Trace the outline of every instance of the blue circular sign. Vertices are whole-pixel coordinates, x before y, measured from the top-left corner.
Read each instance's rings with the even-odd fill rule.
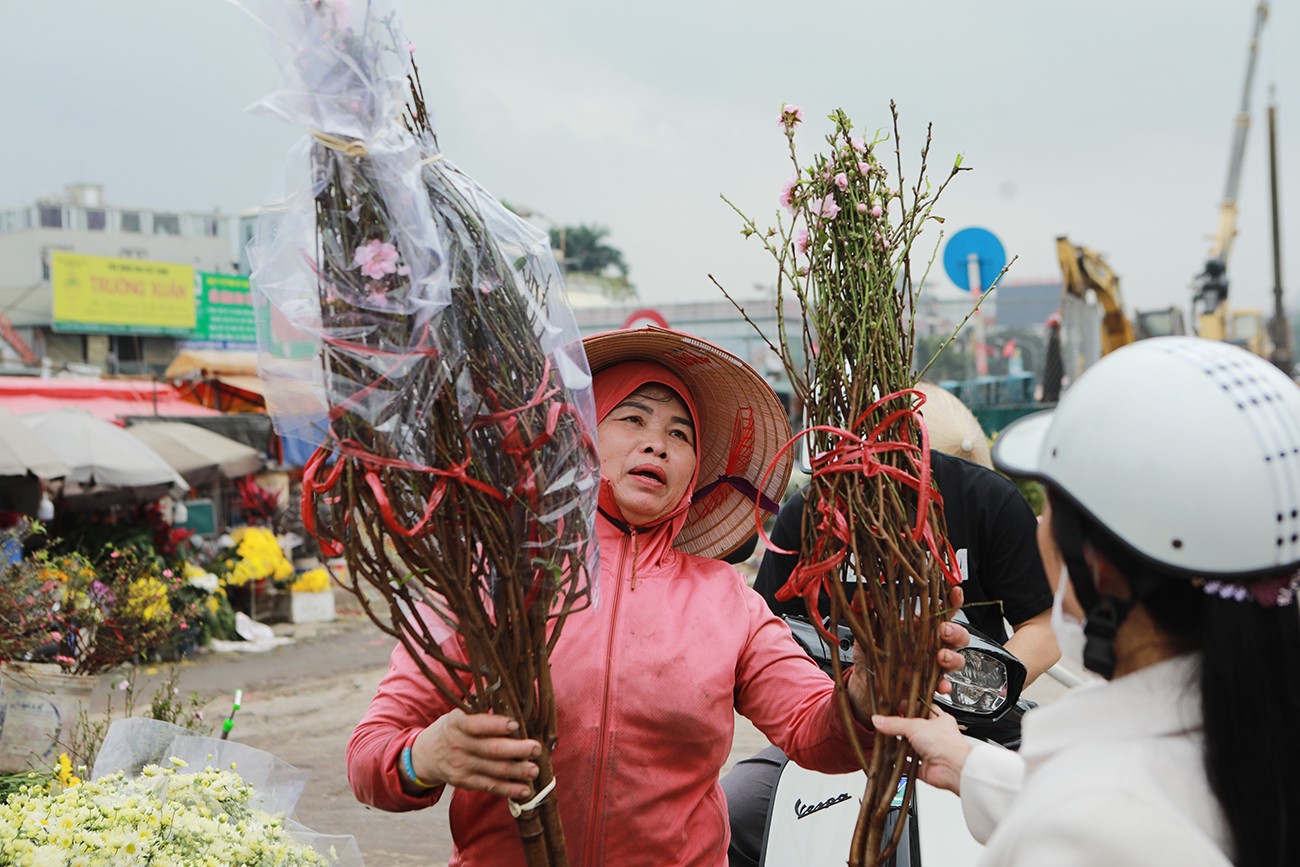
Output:
[[[1006,265],[1006,254],[1002,244],[992,232],[984,228],[970,227],[959,231],[949,240],[944,249],[943,260],[945,271],[954,284],[967,291],[971,289],[968,264],[970,255],[978,256],[980,290],[985,291]]]

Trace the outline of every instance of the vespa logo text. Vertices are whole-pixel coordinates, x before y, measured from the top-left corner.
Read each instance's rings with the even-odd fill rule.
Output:
[[[850,794],[845,792],[816,804],[808,805],[804,805],[801,800],[797,799],[794,806],[797,819],[805,818],[817,812],[828,808],[842,802],[850,800]]]

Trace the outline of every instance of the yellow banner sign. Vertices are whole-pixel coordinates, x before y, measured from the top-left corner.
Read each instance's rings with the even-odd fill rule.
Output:
[[[185,335],[193,331],[196,323],[194,271],[192,266],[139,260],[102,257],[55,251],[51,259],[51,279],[53,294],[53,326],[56,331]]]

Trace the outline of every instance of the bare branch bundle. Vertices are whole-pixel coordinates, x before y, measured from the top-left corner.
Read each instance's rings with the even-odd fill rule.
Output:
[[[331,404],[331,445],[316,454],[304,477],[318,537],[325,547],[345,554],[355,591],[372,618],[402,643],[447,700],[469,713],[496,711],[520,722],[519,736],[551,745],[556,741],[556,711],[548,664],[549,652],[566,616],[589,603],[589,507],[574,496],[584,484],[593,492],[594,448],[560,373],[534,336],[543,328],[538,316],[547,286],[525,271],[522,286],[470,200],[448,179],[451,171],[439,161],[424,165],[422,174],[444,248],[451,289],[451,305],[428,320],[386,310],[377,293],[400,302],[411,286],[397,271],[376,282],[355,271],[353,252],[391,232],[383,201],[368,182],[365,161],[321,144],[313,153],[318,173],[330,180],[317,199],[322,324],[326,335],[323,360]],[[539,808],[526,810],[518,819],[530,865],[567,864],[555,800],[543,798]],[[540,759],[535,792],[543,792],[553,779],[548,748]],[[387,609],[371,609],[361,584],[380,590]],[[459,641],[450,646],[431,620],[456,631]]]
[[[529,865],[567,865],[550,757],[558,718],[548,663],[566,616],[590,605],[596,556],[593,529],[597,488],[594,412],[586,363],[546,236],[512,214],[440,154],[409,47],[392,14],[383,17],[373,3],[359,22],[343,6],[312,2],[284,30],[301,49],[290,53],[299,78],[278,112],[308,119],[311,195],[291,202],[256,250],[254,284],[280,316],[317,337],[316,371],[290,358],[267,365],[269,402],[282,429],[305,428],[301,382],[310,378],[324,398],[325,441],[304,467],[303,521],[326,555],[346,558],[349,589],[376,625],[403,645],[446,702],[469,713],[498,712],[519,722],[515,736],[543,744],[533,798],[513,807]],[[310,233],[316,249],[301,250],[301,235]]]
[[[919,283],[910,259],[923,228],[941,192],[961,170],[960,158],[936,190],[926,176],[931,143],[928,132],[915,182],[904,185],[896,108],[892,102],[895,179],[877,154],[890,136],[867,142],[853,135],[851,120],[841,111],[833,112],[827,150],[805,167],[798,159],[793,138],[803,112],[787,104],[780,114],[796,174],[782,194],[792,222],[763,230],[745,215],[744,235],[758,238],[778,263],[778,333],[774,344],[806,413],[814,476],[805,500],[802,559],[778,597],[804,597],[813,621],[820,622],[819,599],[828,597],[831,622],[847,624],[867,655],[857,661],[871,672],[873,712],[924,716],[941,675],[936,660],[949,585],[956,581],[954,557],[944,537],[941,500],[931,481],[927,432],[917,410],[925,398],[912,387],[913,314]],[[832,654],[845,721],[868,781],[848,863],[855,865],[880,865],[896,848],[905,823],[898,823],[891,840],[883,839],[884,821],[911,759],[906,741],[877,735],[869,746],[857,743],[837,654]],[[781,299],[787,286],[796,295],[802,325],[796,337],[789,333]],[[903,810],[913,795],[914,780],[907,778]]]

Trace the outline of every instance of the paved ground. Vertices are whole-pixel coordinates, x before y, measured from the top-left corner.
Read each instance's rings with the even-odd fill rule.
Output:
[[[385,669],[392,642],[366,619],[353,599],[341,591],[336,593],[338,619],[331,623],[276,627],[277,632],[293,638],[293,643],[259,654],[237,653],[205,654],[187,661],[181,668],[181,693],[197,691],[204,702],[206,719],[218,721],[228,713],[235,688],[243,689],[243,706],[237,715],[232,738],[267,751],[309,773],[309,781],[297,807],[299,820],[320,832],[355,835],[368,867],[444,867],[452,849],[444,804],[416,813],[392,814],[370,809],[356,802],[346,782],[343,753],[352,728],[364,712]],[[768,742],[746,719],[738,716],[731,762],[760,750]],[[1039,702],[1051,700],[1063,690],[1045,677],[1030,692]],[[138,684],[138,695],[146,698],[152,691],[149,683]],[[159,670],[151,676],[156,681],[167,673]]]

